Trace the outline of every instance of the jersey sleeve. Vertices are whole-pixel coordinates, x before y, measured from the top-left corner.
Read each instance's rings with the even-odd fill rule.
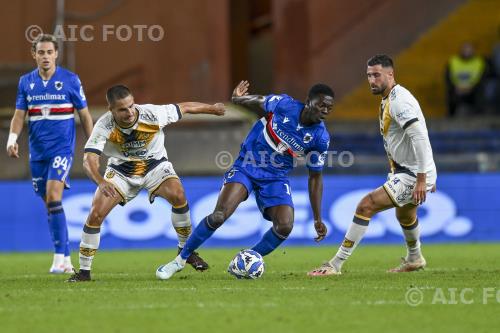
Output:
[[[323,170],[327,156],[330,143],[330,136],[328,131],[324,130],[321,136],[317,141],[317,143],[314,148],[309,151],[307,155],[307,166],[309,170],[319,172]]]
[[[28,109],[26,99],[26,95],[24,87],[24,81],[22,77],[21,78],[20,80],[19,80],[17,92],[16,101],[16,109],[22,110],[26,110],[25,111]]]
[[[159,127],[162,128],[165,126],[178,121],[182,118],[182,114],[180,108],[177,104],[157,105],[148,104],[146,107],[154,112],[158,118],[159,123]]]
[[[279,110],[278,109],[278,105],[282,102],[291,99],[289,96],[285,95],[280,95],[270,94],[272,95],[268,95],[265,97],[264,108],[266,112],[270,112],[274,113]]]
[[[85,153],[90,152],[100,155],[103,151],[110,134],[111,130],[107,128],[111,128],[111,125],[106,127],[105,122],[105,118],[100,118],[96,123],[89,138],[86,143],[84,149]]]
[[[409,102],[410,101],[396,101],[391,103],[390,112],[392,117],[398,124],[401,128],[406,129],[410,125],[418,120],[418,114],[419,106]]]
[[[69,93],[71,101],[77,110],[80,110],[86,107],[87,107],[87,103],[86,98],[83,87],[79,78],[77,75],[74,75],[71,80],[70,88],[69,89]]]

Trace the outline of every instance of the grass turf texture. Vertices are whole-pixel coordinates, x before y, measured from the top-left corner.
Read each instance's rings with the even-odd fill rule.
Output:
[[[53,276],[47,273],[52,256],[46,253],[28,253],[0,254],[0,332],[267,332],[466,332],[494,332],[500,327],[500,245],[455,244],[451,245],[428,245],[423,248],[429,267],[424,271],[400,274],[387,274],[385,270],[398,264],[398,258],[405,252],[403,246],[361,246],[344,266],[344,274],[339,277],[309,278],[305,273],[330,257],[337,249],[333,247],[301,248],[297,247],[285,247],[266,257],[266,271],[260,280],[237,280],[226,272],[227,265],[238,249],[201,249],[200,253],[211,265],[209,272],[199,273],[188,267],[168,281],[157,281],[154,274],[157,266],[174,257],[176,250],[138,251],[99,251],[94,261],[93,282],[71,284],[64,282],[68,275]],[[405,296],[409,289],[417,287],[422,294],[423,303],[415,307],[408,305]],[[455,300],[458,304],[442,304],[454,302],[451,288],[457,288]],[[483,293],[488,293],[487,304],[483,304]],[[460,298],[460,292],[469,287],[464,293],[463,303]],[[486,292],[483,288],[495,288]]]

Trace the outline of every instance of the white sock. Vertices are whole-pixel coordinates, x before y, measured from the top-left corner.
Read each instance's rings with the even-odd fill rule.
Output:
[[[52,266],[58,268],[63,266],[64,264],[64,254],[54,253]]]
[[[183,206],[179,207],[173,207],[171,217],[173,226],[176,231],[178,239],[178,246],[183,249],[187,239],[191,233],[192,228],[191,224],[189,207],[187,203]]]
[[[353,223],[351,224],[339,249],[337,253],[333,259],[328,262],[339,272],[340,272],[343,264],[350,256],[359,243],[362,239],[368,227],[368,224],[370,219],[356,214],[353,219]]]
[[[73,267],[71,260],[71,257],[69,256],[65,256],[64,259],[64,266],[67,267]]]
[[[182,267],[184,267],[186,263],[186,260],[181,258],[181,257],[179,254],[175,259],[176,262]]]
[[[421,249],[420,234],[420,230],[418,222],[418,218],[412,224],[408,225],[401,225],[405,238],[407,249],[407,253],[406,260],[411,262],[417,260],[422,256]]]
[[[84,227],[80,244],[79,259],[80,269],[85,270],[91,270],[92,261],[99,246],[100,240],[100,227],[91,227],[86,224]]]

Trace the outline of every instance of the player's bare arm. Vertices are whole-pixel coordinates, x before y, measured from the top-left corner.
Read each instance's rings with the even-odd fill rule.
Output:
[[[92,117],[87,107],[85,107],[85,108],[78,110],[78,112],[83,129],[85,134],[87,138],[91,135],[93,127],[93,122]]]
[[[113,185],[105,180],[99,173],[99,167],[100,165],[99,160],[100,156],[94,153],[90,152],[86,152],[84,155],[83,162],[84,170],[88,177],[98,185],[100,191],[107,197],[115,197],[118,195]]]
[[[6,146],[8,156],[14,158],[19,158],[18,146],[17,139],[23,129],[24,121],[26,115],[26,111],[18,109],[16,109],[13,117],[11,122],[9,136],[7,143],[7,148]]]
[[[195,102],[184,102],[177,104],[181,110],[182,114],[210,114],[219,116],[223,116],[225,113],[225,107],[223,103],[217,103],[212,105],[203,103]]]
[[[247,107],[251,109],[259,108],[262,110],[264,110],[265,97],[261,95],[248,95],[249,81],[244,80],[237,85],[233,91],[232,100],[231,98],[232,103],[240,105]]]
[[[320,242],[322,240],[326,237],[327,231],[326,225],[322,222],[321,211],[321,205],[323,190],[323,184],[322,173],[309,170],[309,174],[308,185],[310,204],[313,211],[314,222],[314,226],[317,233],[317,237],[315,239],[316,242]]]

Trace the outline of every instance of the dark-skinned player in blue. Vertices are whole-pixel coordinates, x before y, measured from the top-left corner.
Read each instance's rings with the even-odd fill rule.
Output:
[[[241,81],[233,91],[232,102],[252,109],[259,108],[265,111],[266,116],[256,122],[243,143],[238,157],[231,168],[224,174],[224,184],[213,212],[201,221],[188,239],[184,248],[174,260],[157,268],[156,275],[159,279],[166,280],[185,267],[186,258],[209,238],[233,213],[241,202],[245,201],[253,190],[257,204],[265,219],[272,221],[273,225],[251,249],[264,256],[272,252],[284,241],[292,231],[294,219],[294,211],[288,174],[293,168],[295,158],[305,158],[309,173],[308,187],[311,206],[314,218],[314,226],[317,233],[316,241],[321,241],[327,235],[327,229],[321,218],[321,204],[323,188],[322,175],[330,140],[330,136],[323,122],[324,118],[333,110],[334,93],[331,88],[323,84],[317,84],[311,87],[305,104],[285,94],[264,96],[248,94],[249,82]]]

